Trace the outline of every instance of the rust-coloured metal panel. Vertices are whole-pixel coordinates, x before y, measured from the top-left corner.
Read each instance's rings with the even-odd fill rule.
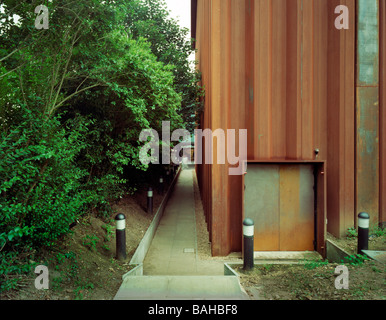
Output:
[[[358,0],[357,17],[357,57],[358,61],[357,70],[357,86],[378,86],[379,82],[379,0]]]
[[[316,249],[325,259],[326,255],[326,246],[327,224],[327,180],[326,182],[327,174],[327,166],[326,162],[324,162],[319,164],[315,164],[316,190],[316,222],[315,226],[316,240]]]
[[[258,163],[249,162],[247,172],[244,178],[244,218],[251,218],[255,223],[254,251],[311,251],[315,249],[314,244],[316,233],[315,224],[318,223],[316,218],[325,220],[325,213],[323,209],[323,194],[319,200],[314,190],[314,184],[317,180],[314,175],[314,168],[317,175],[321,163],[293,162],[276,163],[272,161],[267,163]],[[321,227],[318,239],[323,242],[320,247],[324,246],[325,229]],[[319,212],[316,205],[318,201],[322,202],[319,206],[323,211]]]
[[[286,128],[287,124],[286,113],[286,91],[287,87],[286,78],[287,71],[286,64],[286,34],[287,30],[286,21],[286,9],[287,3],[280,0],[274,0],[272,3],[272,13],[273,17],[272,30],[272,39],[282,39],[282,41],[272,41],[272,145],[271,158],[276,159],[282,159],[286,157]]]
[[[211,101],[211,114],[209,127],[214,129],[226,127],[226,123],[227,113],[221,112],[221,97],[223,92],[221,90],[221,75],[223,70],[221,67],[221,59],[219,59],[219,52],[221,52],[221,16],[220,14],[221,0],[213,0],[211,10],[211,23],[210,36],[211,40],[210,55],[210,75],[211,73],[210,81]],[[212,183],[212,227],[212,239],[213,243],[212,250],[212,255],[220,255],[221,248],[225,248],[230,241],[226,238],[229,236],[228,213],[227,201],[223,200],[227,198],[226,192],[227,176],[221,173],[224,165],[217,164],[217,152],[213,156],[212,175],[212,180],[216,183]],[[213,150],[217,150],[217,139],[213,140]],[[222,212],[222,214],[213,214],[215,211]],[[220,75],[219,78],[214,75]]]
[[[337,236],[343,236],[348,228],[354,226],[357,214],[367,196],[359,196],[362,178],[380,195],[372,198],[372,203],[378,203],[379,213],[375,209],[373,216],[380,216],[384,221],[386,192],[385,113],[382,108],[385,104],[384,89],[379,89],[379,117],[372,120],[377,123],[381,147],[378,147],[379,169],[374,170],[360,154],[360,127],[365,119],[356,112],[355,103],[358,96],[357,106],[370,103],[366,89],[356,90],[356,21],[360,8],[354,0],[197,0],[196,42],[198,67],[202,74],[202,84],[206,87],[205,107],[199,128],[248,129],[248,160],[315,160],[328,162],[328,175],[318,172],[318,179],[323,181],[323,186],[318,185],[317,195],[326,199],[322,204],[318,203],[318,211],[328,212],[328,231]],[[224,255],[241,247],[240,231],[242,210],[242,191],[235,192],[242,184],[242,177],[228,177],[227,166],[197,165],[197,172],[214,255]],[[381,60],[379,66],[379,79],[381,88],[385,88],[384,72],[385,60],[385,2],[380,1]],[[336,30],[334,23],[337,16],[334,11],[337,5],[347,5],[350,13],[349,30]],[[323,231],[317,233],[318,250],[324,250]],[[365,176],[370,174],[380,180],[378,187]],[[322,231],[326,228],[324,221],[317,221],[316,228]],[[367,166],[367,174],[359,171]],[[314,149],[320,149],[317,157]],[[362,81],[357,81],[358,85],[363,86]],[[368,158],[371,164],[376,161]],[[376,128],[370,125],[370,131]],[[372,117],[367,112],[365,117]]]
[[[300,90],[301,108],[301,121],[302,125],[301,136],[301,159],[305,159],[310,160],[314,159],[314,125],[313,121],[314,103],[314,89],[313,84],[314,80],[314,42],[315,36],[314,23],[315,15],[319,13],[314,11],[314,1],[302,1],[301,6],[302,23],[301,38],[301,74],[301,86]]]
[[[379,92],[380,96],[380,176],[379,174],[380,180],[380,216],[379,221],[386,227],[386,1],[380,1],[380,67],[380,71],[379,75],[380,79],[380,88]]]
[[[254,84],[254,67],[256,58],[253,50],[251,50],[251,45],[254,41],[255,33],[255,24],[258,23],[254,18],[255,12],[255,1],[250,1],[246,4],[245,23],[245,105],[246,127],[254,132],[255,113],[254,102],[256,98],[256,94]],[[248,135],[247,146],[247,158],[254,158],[255,148],[255,135]],[[229,25],[230,28],[230,22]]]
[[[244,202],[244,217],[252,219],[255,225],[254,246],[255,251],[280,251],[280,192],[280,178],[279,165],[258,165],[248,164],[248,172],[245,177]]]
[[[280,168],[280,251],[314,251],[315,230],[314,225],[315,221],[314,194],[314,168],[310,165],[282,165]]]
[[[379,99],[378,97],[379,87],[358,87],[357,92],[357,177],[356,181],[357,185],[356,189],[357,191],[357,212],[367,212],[370,216],[370,222],[373,226],[378,223],[379,201],[379,147],[378,143]]]
[[[253,51],[256,61],[254,65],[254,107],[255,111],[254,126],[254,133],[255,139],[254,141],[255,157],[268,159],[271,157],[272,135],[272,46],[272,1],[263,0],[255,2],[254,11],[254,41],[250,44],[249,49]]]
[[[329,165],[329,173],[327,181],[328,217],[328,231],[338,237],[344,235],[349,227],[354,226],[355,214],[354,210],[355,196],[355,130],[354,126],[355,118],[355,102],[354,98],[355,86],[355,16],[351,13],[355,12],[355,1],[349,0],[344,1],[336,0],[329,0],[327,4],[328,13],[327,78],[327,106],[326,110],[327,118],[327,158]],[[350,17],[349,30],[336,30],[334,23],[337,16],[332,13],[340,3],[349,7]]]
[[[349,9],[350,15],[349,29],[345,35],[344,39],[345,53],[344,81],[342,85],[344,89],[344,117],[342,121],[344,128],[344,161],[341,167],[343,172],[344,179],[341,181],[344,181],[342,194],[343,194],[344,211],[340,218],[342,222],[340,225],[340,233],[345,236],[348,228],[354,227],[357,215],[355,209],[355,147],[355,127],[355,92],[354,88],[355,84],[355,59],[356,55],[355,50],[355,28],[354,28],[356,21],[352,14],[356,12],[356,2],[351,0],[346,0],[346,4]]]
[[[286,36],[287,52],[287,62],[286,66],[287,70],[286,77],[286,99],[287,103],[286,108],[286,135],[287,139],[286,144],[286,157],[290,159],[300,159],[301,155],[301,87],[300,83],[301,79],[301,66],[302,60],[301,49],[302,45],[301,40],[301,23],[302,23],[299,3],[302,4],[297,0],[292,2],[290,6],[287,1],[287,9],[286,13],[287,17],[287,23],[286,28],[287,32]]]
[[[314,48],[313,52],[314,58],[314,64],[313,68],[314,72],[313,88],[314,92],[314,110],[313,114],[314,132],[314,148],[319,150],[317,157],[317,159],[327,159],[327,114],[326,109],[328,96],[327,85],[328,67],[328,22],[328,9],[324,2],[314,0],[314,12],[318,13],[314,15]]]
[[[378,224],[379,216],[379,5],[378,0],[358,0],[358,9],[357,60],[356,93],[356,134],[357,138],[356,147],[356,210],[358,213],[363,211],[370,214],[370,222],[373,226]]]

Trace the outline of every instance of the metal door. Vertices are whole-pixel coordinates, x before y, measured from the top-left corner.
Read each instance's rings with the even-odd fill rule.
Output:
[[[310,251],[314,250],[315,229],[314,182],[314,169],[313,165],[307,164],[249,164],[245,178],[244,204],[245,218],[252,218],[255,223],[254,246],[254,251]]]

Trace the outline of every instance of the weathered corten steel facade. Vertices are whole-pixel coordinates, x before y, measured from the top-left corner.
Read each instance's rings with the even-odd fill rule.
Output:
[[[202,83],[205,87],[205,106],[198,128],[248,130],[248,161],[273,163],[316,162],[318,169],[320,194],[315,194],[319,208],[319,218],[315,220],[318,245],[317,250],[324,254],[325,231],[341,238],[349,228],[357,226],[357,213],[364,211],[370,213],[372,226],[386,221],[386,54],[386,5],[384,0],[192,0],[192,35],[196,40],[198,68],[202,73]],[[242,221],[244,217],[244,176],[229,176],[228,165],[217,165],[215,153],[213,164],[196,165],[196,169],[212,246],[212,255],[223,255],[242,250]],[[337,29],[335,7],[345,5],[349,10],[349,29]],[[212,148],[216,151],[216,138]]]

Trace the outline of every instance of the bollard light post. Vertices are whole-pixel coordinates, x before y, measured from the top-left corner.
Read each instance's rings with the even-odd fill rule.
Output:
[[[126,259],[126,224],[125,215],[121,214],[117,214],[115,218],[116,222],[116,255],[117,259],[121,261]]]
[[[149,187],[147,195],[147,212],[148,214],[152,214],[153,212],[153,189],[150,187]]]
[[[365,254],[361,251],[363,250],[368,250],[369,229],[369,227],[370,217],[368,213],[362,212],[358,214],[358,240],[357,253],[360,254]]]
[[[254,265],[254,223],[252,219],[246,218],[243,222],[243,226],[244,248],[244,270],[249,270],[253,269]]]
[[[162,194],[164,193],[164,182],[163,177],[160,177],[159,182],[159,193]]]

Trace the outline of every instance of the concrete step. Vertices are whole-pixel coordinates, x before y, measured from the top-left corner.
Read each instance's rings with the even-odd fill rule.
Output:
[[[386,251],[382,251],[366,250],[362,250],[368,257],[379,262],[384,263],[386,264]]]
[[[248,296],[241,286],[236,276],[131,276],[126,277],[115,297],[114,300],[249,300]]]

